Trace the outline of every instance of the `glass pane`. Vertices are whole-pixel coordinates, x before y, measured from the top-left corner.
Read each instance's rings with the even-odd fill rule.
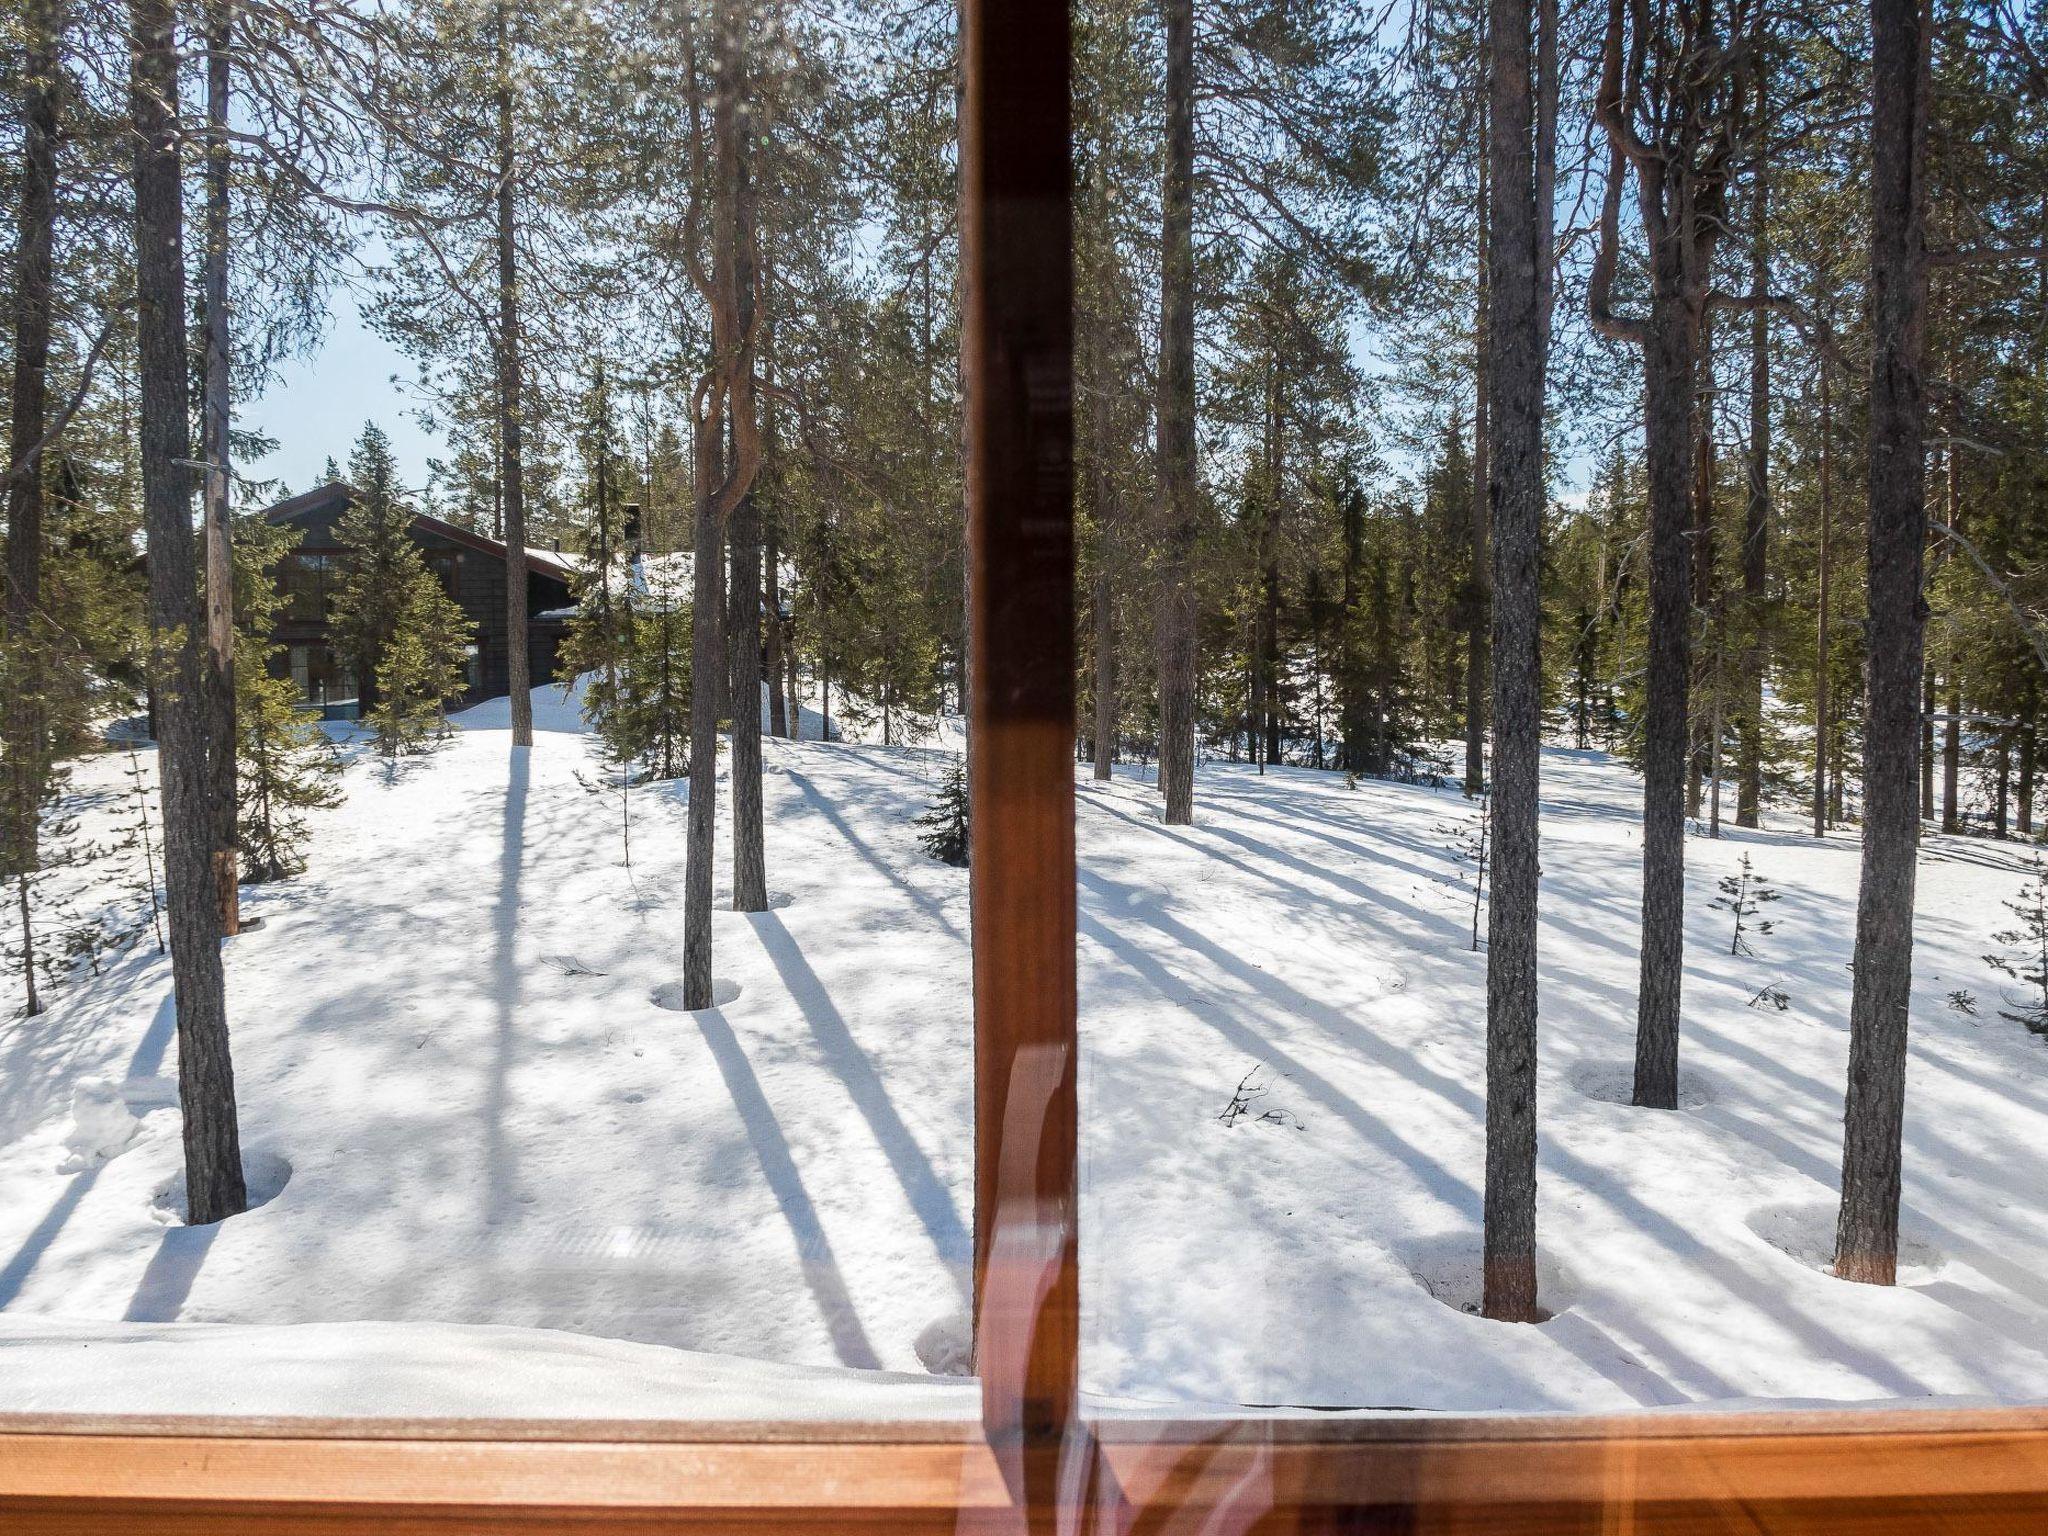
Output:
[[[2048,1386],[2048,1289],[2041,1284],[2042,884],[2034,816],[2042,654],[2037,623],[2006,600],[2038,575],[2038,497],[1980,435],[2042,419],[2040,263],[1937,259],[1919,374],[1935,404],[1924,441],[1874,417],[1869,93],[1859,14],[1824,47],[1757,11],[1596,10],[1237,5],[1229,0],[1075,7],[1079,870],[1085,1383],[1104,1400],[1154,1409],[1334,1408],[1510,1412],[2036,1400]],[[1933,53],[1937,122],[2001,125],[1931,173],[1930,242],[1975,247],[1973,175],[2007,188],[2043,142],[1993,106],[2018,65],[1944,38]],[[1935,533],[1925,552],[1926,667],[1915,648],[1917,510],[1873,574],[1883,497],[1924,468]],[[1758,59],[1707,88],[1678,84],[1697,46]],[[2042,212],[2033,194],[1999,229],[2034,240]],[[1623,123],[1594,116],[1601,90],[1625,92]]]
[[[45,591],[91,652],[9,650],[59,701],[34,730],[53,757],[37,850],[8,901],[12,1017],[0,1023],[0,1409],[726,1418],[968,1416],[973,1069],[962,759],[965,680],[954,144],[955,27],[950,7],[405,0],[336,19],[300,5],[227,11],[226,377],[209,376],[201,440],[168,456],[125,331],[87,377],[105,265],[133,234],[104,197],[83,141],[131,111],[126,18],[38,10],[65,77],[52,404],[83,390],[48,474]],[[237,837],[222,835],[218,781],[178,768],[213,659],[195,606],[191,672],[149,671],[142,571],[197,588],[162,518],[144,534],[143,480],[175,500],[214,448],[216,385],[232,404]],[[183,235],[191,297],[144,294],[176,315],[214,312],[204,153],[168,166]],[[191,11],[179,109],[192,145],[208,135],[207,19]],[[220,910],[216,871],[239,864],[238,925],[207,975]],[[209,1021],[223,1074],[198,1087]],[[207,334],[180,339],[204,375]]]

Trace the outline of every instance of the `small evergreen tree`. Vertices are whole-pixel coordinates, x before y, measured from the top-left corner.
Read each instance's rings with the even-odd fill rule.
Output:
[[[4,701],[7,742],[0,744],[0,889],[17,917],[6,954],[20,969],[28,1015],[42,1011],[36,977],[54,977],[65,969],[63,958],[39,949],[37,901],[48,871],[88,856],[74,841],[75,823],[59,809],[68,778],[65,760],[91,747],[106,716],[133,706],[143,646],[138,574],[127,507],[81,482],[69,457],[45,456],[51,495],[41,560],[41,589],[35,610],[21,628],[0,635],[0,701]]]
[[[1775,925],[1769,918],[1752,921],[1766,904],[1777,901],[1779,893],[1754,873],[1748,854],[1743,853],[1737,873],[1723,876],[1718,883],[1720,894],[1709,904],[1714,908],[1732,913],[1733,929],[1729,954],[1734,955],[1754,955],[1748,934],[1769,935]]]
[[[448,699],[461,693],[465,685],[466,650],[471,627],[457,606],[445,595],[434,575],[421,564],[410,579],[394,632],[385,640],[376,677],[378,699],[367,718],[387,759],[421,750],[447,732],[445,706]]]
[[[593,674],[586,688],[586,708],[594,716],[606,707],[619,685],[619,673],[630,637],[633,575],[616,481],[622,453],[617,443],[610,390],[601,359],[584,399],[577,447],[590,475],[584,521],[575,533],[583,558],[571,580],[576,612],[563,643],[561,657],[567,677]]]
[[[284,600],[275,582],[275,567],[292,535],[258,517],[243,518],[234,538],[237,639],[236,684],[237,816],[244,879],[252,884],[282,880],[305,868],[306,812],[339,803],[339,763],[314,713],[303,706],[290,675],[273,675],[273,662],[284,648],[270,643],[277,611]]]
[[[301,706],[293,680],[270,676],[258,666],[237,667],[238,831],[243,858],[243,878],[252,884],[285,879],[305,868],[306,812],[340,803],[339,765],[314,713]]]
[[[411,510],[398,501],[395,461],[387,437],[373,424],[366,425],[350,460],[351,503],[338,522],[337,536],[346,553],[340,564],[330,628],[337,653],[352,669],[367,705],[380,685],[383,654],[401,624],[417,576],[427,569],[409,530]]]
[[[970,805],[964,763],[955,757],[941,781],[937,797],[929,809],[917,817],[917,824],[924,829],[919,838],[920,844],[930,856],[954,867],[967,867],[970,850]]]
[[[10,894],[16,918],[0,948],[0,958],[19,974],[23,988],[23,1014],[34,1017],[47,1007],[47,991],[58,983],[77,950],[67,935],[77,920],[68,903],[52,900],[47,893],[53,875],[90,855],[77,841],[78,820],[62,808],[70,770],[62,765],[48,765],[40,775],[40,798],[35,808],[39,829],[34,863],[13,867]],[[62,944],[53,949],[44,930],[55,926]]]
[[[608,757],[616,764],[638,770],[646,779],[667,780],[687,775],[692,662],[689,574],[680,560],[647,559],[637,562],[615,608],[617,645],[614,668],[608,680],[598,668],[586,688],[586,712]]]
[[[1473,952],[1479,951],[1482,934],[1481,926],[1490,853],[1490,799],[1482,794],[1475,814],[1469,822],[1439,824],[1434,830],[1446,839],[1444,846],[1461,866],[1469,866],[1472,872],[1473,886],[1470,932],[1470,947]],[[1459,870],[1460,883],[1465,879],[1465,868]]]
[[[2036,1035],[2048,1035],[2048,861],[2037,853],[2029,862],[2030,878],[2017,897],[2002,903],[2016,917],[2018,926],[1995,933],[1992,940],[2009,951],[1988,953],[1982,958],[1997,970],[2021,983],[2028,990],[2018,999],[2008,997],[2009,1006],[2000,1010],[2001,1016],[2020,1024]]]
[[[147,906],[158,953],[163,955],[167,950],[163,927],[157,868],[158,864],[155,841],[150,820],[148,776],[138,751],[131,745],[128,752],[128,766],[125,772],[129,785],[130,824],[124,831],[119,846],[139,852],[141,864],[140,888]]]

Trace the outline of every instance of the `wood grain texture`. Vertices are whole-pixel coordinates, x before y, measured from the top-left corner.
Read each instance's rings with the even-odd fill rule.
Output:
[[[1045,1500],[1075,1459],[1078,1302],[1075,1069],[1074,680],[1070,42],[1066,0],[966,0],[962,7],[961,274],[968,566],[972,957],[975,1030],[975,1330],[987,1436],[999,1449],[1012,1486]]]
[[[1642,1435],[1635,1421],[1552,1421],[1526,1436],[1507,1423],[1265,1420],[1097,1424],[1053,1496],[1034,1508],[1035,1525],[1079,1532],[1204,1529],[1295,1531],[1702,1532],[2037,1532],[2048,1526],[2048,1426],[2039,1414],[2010,1414],[2001,1427],[1784,1430],[1781,1419],[1663,1421]],[[1024,1530],[1003,1470],[1005,1451],[953,1426],[916,1426],[897,1439],[878,1427],[809,1426],[810,1441],[454,1440],[59,1432],[0,1434],[0,1530],[13,1533],[101,1531],[423,1531]]]

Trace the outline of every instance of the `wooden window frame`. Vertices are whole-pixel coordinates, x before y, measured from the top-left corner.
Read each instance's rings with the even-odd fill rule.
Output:
[[[1069,52],[1067,0],[963,0],[962,273],[968,445],[976,1125],[974,1267],[982,1414],[978,1424],[711,1424],[8,1417],[0,1420],[0,1530],[7,1532],[467,1532],[1175,1530],[1804,1531],[2048,1530],[2048,1411],[1707,1414],[1656,1417],[1090,1420],[1079,1413],[1075,1057]]]

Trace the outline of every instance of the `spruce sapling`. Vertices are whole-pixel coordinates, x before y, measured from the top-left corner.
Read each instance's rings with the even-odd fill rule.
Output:
[[[969,863],[970,807],[964,764],[956,757],[941,781],[937,797],[931,807],[917,818],[917,824],[924,829],[918,840],[925,851],[940,861],[956,867],[964,867]]]
[[[163,929],[155,857],[148,808],[149,793],[146,783],[146,773],[138,753],[132,745],[128,752],[129,763],[126,773],[130,786],[130,800],[134,821],[124,836],[122,846],[137,848],[141,852],[144,878],[142,884],[159,955],[167,952]]]
[[[1774,929],[1773,920],[1756,918],[1762,907],[1779,899],[1779,893],[1764,883],[1753,870],[1747,853],[1741,856],[1739,871],[1721,878],[1718,884],[1721,894],[1709,904],[1714,908],[1730,912],[1733,918],[1733,930],[1729,954],[1734,955],[1754,955],[1748,934],[1767,935]]]
[[[1983,956],[1987,964],[2024,985],[2027,990],[2018,1000],[2007,995],[2008,1007],[1999,1010],[2001,1015],[2038,1035],[2048,1035],[2048,863],[2038,853],[2027,864],[2031,876],[2016,897],[2002,903],[2018,919],[2018,926],[1992,934],[1993,940],[2006,949]]]
[[[1447,839],[1444,846],[1460,864],[1470,865],[1473,872],[1473,891],[1469,948],[1475,953],[1480,949],[1482,915],[1490,846],[1490,808],[1488,798],[1482,794],[1475,814],[1469,822],[1438,824],[1435,830]],[[1466,874],[1461,867],[1458,877],[1462,884]]]

